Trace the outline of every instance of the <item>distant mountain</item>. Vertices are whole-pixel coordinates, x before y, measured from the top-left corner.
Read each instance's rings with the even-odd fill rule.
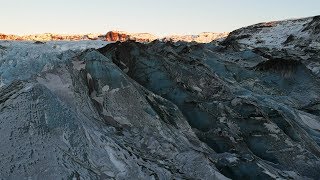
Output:
[[[192,41],[200,43],[209,43],[216,40],[222,41],[223,40],[227,37],[229,33],[227,32],[220,33],[208,32],[204,32],[197,35],[186,35],[182,36],[178,35],[168,36],[161,39],[164,41],[171,41],[176,42],[181,41],[188,42],[192,42]]]
[[[36,41],[53,41],[64,40],[68,41],[87,40],[103,40],[105,36],[100,34],[59,34],[46,33],[42,34],[26,35],[23,36],[13,35],[0,34],[0,40],[17,40]]]
[[[15,35],[1,34],[0,35],[0,40],[24,40],[19,36]]]
[[[201,33],[198,35],[173,35],[162,37],[158,37],[152,34],[148,33],[130,33],[122,31],[111,31],[107,33],[106,37],[106,41],[120,41],[122,42],[130,40],[138,42],[150,42],[156,40],[167,42],[169,41],[174,42],[182,41],[187,42],[192,42],[192,41],[200,43],[207,43],[211,42],[215,40],[224,40],[226,36],[227,37],[229,33],[227,32],[222,33],[206,32]]]
[[[145,43],[151,42],[155,40],[159,40],[167,42],[167,41],[178,42],[176,41],[192,42],[192,41],[200,43],[207,43],[211,42],[215,40],[223,40],[229,33],[221,33],[205,32],[198,35],[172,35],[164,37],[158,37],[152,34],[148,33],[133,33],[122,31],[110,31],[106,34],[69,34],[71,35],[63,34],[55,34],[49,33],[30,35],[26,35],[22,36],[14,35],[0,34],[0,40],[15,40],[38,41],[57,41],[61,40],[66,41],[92,40],[102,40],[111,42],[115,42],[119,41],[122,42],[130,40],[133,41]]]

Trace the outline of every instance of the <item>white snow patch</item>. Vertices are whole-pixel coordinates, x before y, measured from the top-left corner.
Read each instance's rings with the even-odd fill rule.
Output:
[[[41,72],[45,72],[53,69],[54,67],[55,66],[50,63],[47,63],[43,68]]]
[[[0,86],[0,88],[4,87],[6,84],[1,81]]]
[[[202,89],[196,86],[192,86],[192,89],[199,92],[202,92]]]
[[[64,131],[62,135],[62,140],[66,145],[70,147],[70,144],[68,140],[67,139],[67,135]]]
[[[304,28],[304,24],[310,21],[310,18],[305,20],[296,21],[288,20],[289,21],[270,22],[270,24],[274,24],[273,27],[263,28],[257,33],[253,33],[251,37],[239,40],[240,43],[248,45],[254,47],[260,47],[260,46],[272,48],[279,48],[283,46],[282,43],[285,42],[288,36],[293,35],[298,38],[308,38],[308,33],[306,32],[302,32],[303,28]],[[264,42],[262,43],[257,43],[257,41]]]
[[[102,105],[103,103],[103,97],[97,96],[91,96],[91,98],[98,102],[98,103]]]
[[[28,92],[29,91],[33,88],[33,85],[31,84],[27,84],[25,88],[24,87],[24,91]]]
[[[291,140],[287,139],[286,138],[285,143],[289,146],[294,146],[294,145]]]
[[[83,69],[85,69],[86,63],[85,65],[84,61],[72,61],[73,67],[75,69],[79,71]]]
[[[231,105],[234,106],[241,105],[242,104],[241,101],[243,101],[239,98],[235,98],[231,101]]]
[[[121,89],[118,88],[114,88],[116,89],[112,89],[110,92],[111,94],[115,94],[114,93],[119,91]]]
[[[47,113],[45,111],[44,116],[46,124],[49,124],[48,117]]]
[[[239,159],[236,157],[227,157],[226,160],[230,163],[234,163],[238,161]]]
[[[279,177],[277,175],[271,172],[261,164],[259,163],[257,163],[258,166],[263,169],[263,172],[269,176],[274,179],[277,179]]]
[[[103,92],[108,92],[109,88],[108,84],[107,86],[106,84],[102,89]]]
[[[117,122],[121,124],[132,125],[128,120],[127,118],[123,117],[114,117],[114,120],[118,121]]]
[[[116,153],[115,152],[111,147],[107,146],[105,146],[106,151],[108,152],[109,158],[112,164],[121,172],[125,172],[126,170],[126,164],[125,164],[116,157]]]
[[[276,133],[276,134],[280,132],[280,130],[276,124],[272,123],[264,123],[264,125],[270,132],[275,133]]]
[[[319,130],[320,132],[320,124],[319,119],[311,118],[311,117],[304,114],[301,114],[300,112],[299,116],[305,125],[306,125],[310,128],[315,130]]]

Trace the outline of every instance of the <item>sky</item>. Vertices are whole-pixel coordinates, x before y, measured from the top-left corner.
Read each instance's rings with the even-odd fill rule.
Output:
[[[320,0],[0,0],[0,33],[24,35],[22,34],[51,33],[62,33],[66,34],[81,33],[105,33],[111,30],[121,30],[131,32],[149,32],[157,35],[180,34],[197,34],[203,32],[229,32],[238,28],[257,23],[262,22],[320,15]]]

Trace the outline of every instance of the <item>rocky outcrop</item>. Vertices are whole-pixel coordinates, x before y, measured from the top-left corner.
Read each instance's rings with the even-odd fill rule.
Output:
[[[248,48],[253,49],[257,53],[266,57],[270,57],[284,59],[292,59],[300,61],[305,65],[316,75],[320,78],[320,66],[319,62],[320,56],[320,35],[319,31],[320,23],[319,16],[297,19],[264,23],[257,24],[239,29],[232,32],[229,35],[221,44],[226,47],[241,50]]]
[[[148,33],[130,33],[122,31],[111,31],[106,34],[106,41],[114,42],[118,41],[122,42],[130,40],[134,41],[139,42],[145,43],[150,42],[158,38],[153,35]]]
[[[118,41],[122,41],[121,42],[129,40],[129,35],[126,33],[114,31],[109,31],[106,35],[106,41],[114,42]]]
[[[320,26],[319,16],[306,18],[290,20],[269,22],[265,23],[261,23],[246,27],[241,28],[232,32],[228,36],[225,41],[234,41],[244,46],[254,48],[258,47],[262,47],[272,49],[272,48],[276,49],[295,48],[299,49],[312,48],[319,48],[319,44],[320,40],[319,33],[317,33],[318,26]],[[288,38],[291,40],[289,44]]]
[[[303,31],[308,31],[313,34],[315,35],[319,35],[320,33],[320,15],[318,16],[316,16],[312,18],[312,21],[308,22],[310,23],[305,24],[305,28],[301,31],[305,32]]]

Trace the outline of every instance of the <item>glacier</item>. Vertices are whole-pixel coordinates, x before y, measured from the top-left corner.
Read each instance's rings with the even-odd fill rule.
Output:
[[[23,41],[0,41],[0,179],[320,179],[320,88],[318,68],[320,56],[317,45],[319,38],[317,31],[318,16],[304,19],[259,24],[243,28],[230,33],[225,40],[202,44],[194,42],[176,42],[155,40],[149,43],[140,43],[132,41],[110,43],[103,41],[76,41],[72,42],[56,41],[43,42]]]

